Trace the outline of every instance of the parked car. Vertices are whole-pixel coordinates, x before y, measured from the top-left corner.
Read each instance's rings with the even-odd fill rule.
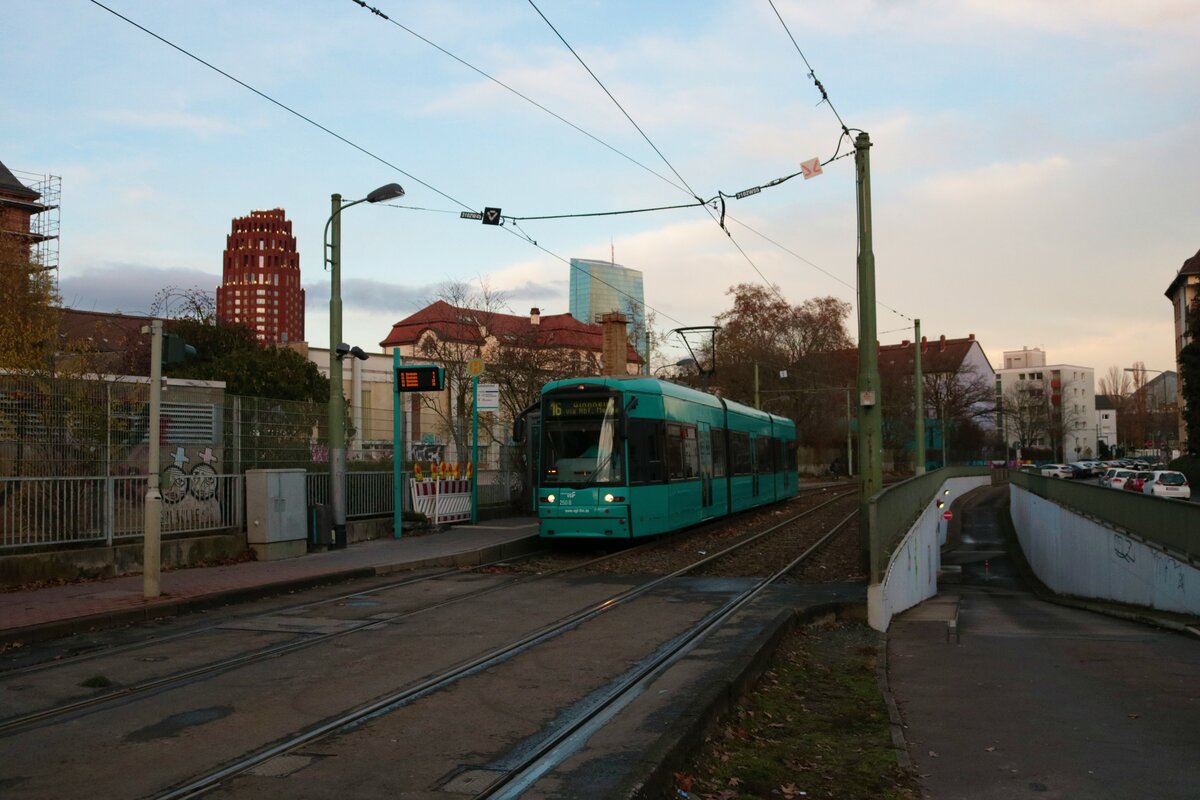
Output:
[[[1102,473],[1100,480],[1100,485],[1105,487],[1110,486],[1112,477],[1121,469],[1120,467],[1110,466]]]
[[[1145,482],[1149,479],[1153,479],[1153,472],[1142,470],[1136,472],[1126,480],[1122,490],[1142,493]]]
[[[1085,461],[1080,462],[1072,462],[1066,465],[1073,470],[1073,478],[1082,480],[1093,477],[1093,462]]]
[[[1018,471],[1029,474],[1037,475],[1041,476],[1041,472],[1040,468],[1032,464],[1024,464],[1020,466]]]
[[[1108,487],[1119,490],[1123,489],[1126,481],[1136,473],[1132,470],[1124,469],[1119,469],[1109,478]]]
[[[1190,487],[1186,477],[1180,472],[1168,470],[1151,471],[1151,477],[1146,480],[1143,485],[1143,493],[1155,496],[1173,498],[1186,500],[1190,498]]]
[[[1074,472],[1068,465],[1062,464],[1045,464],[1040,466],[1041,476],[1060,478],[1070,478],[1074,476]]]

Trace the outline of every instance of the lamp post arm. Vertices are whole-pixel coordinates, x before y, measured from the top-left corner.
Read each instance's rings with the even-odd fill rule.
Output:
[[[343,204],[335,208],[328,219],[324,229],[323,240],[324,250],[323,255],[324,259],[324,267],[327,271],[331,265],[329,236],[330,228],[335,218],[339,216],[341,212],[350,207],[367,201],[367,197],[358,200]],[[331,348],[337,344],[333,343]]]

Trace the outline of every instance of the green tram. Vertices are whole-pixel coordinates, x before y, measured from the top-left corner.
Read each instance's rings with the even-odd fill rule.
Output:
[[[796,425],[790,420],[673,383],[643,376],[584,378],[555,381],[544,385],[540,405],[540,434],[536,501],[542,538],[628,538],[653,536],[796,495],[797,487]]]

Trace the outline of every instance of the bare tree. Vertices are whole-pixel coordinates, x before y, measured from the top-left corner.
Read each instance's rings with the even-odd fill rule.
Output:
[[[1011,385],[1004,390],[999,407],[996,412],[1006,434],[1008,442],[1016,446],[1018,459],[1023,457],[1024,452],[1050,437],[1050,421],[1049,408],[1043,385],[1040,381],[1032,381],[1027,383]]]

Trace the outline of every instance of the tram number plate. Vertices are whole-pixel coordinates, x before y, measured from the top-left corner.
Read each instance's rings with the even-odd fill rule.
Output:
[[[575,496],[575,491],[565,490],[560,493],[560,497],[558,503],[561,506],[572,506]]]

